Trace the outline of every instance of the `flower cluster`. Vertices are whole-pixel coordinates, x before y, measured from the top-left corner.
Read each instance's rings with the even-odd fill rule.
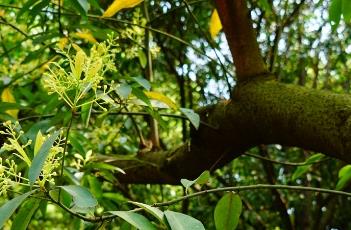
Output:
[[[1,135],[7,135],[7,140],[1,148],[0,152],[3,155],[0,159],[0,194],[6,194],[6,192],[10,187],[14,187],[18,185],[22,185],[29,186],[29,180],[23,177],[21,173],[17,170],[19,161],[25,162],[28,168],[32,165],[32,161],[29,157],[28,152],[31,151],[28,146],[32,144],[32,140],[25,141],[22,131],[18,122],[13,123],[9,121],[3,123],[5,130],[0,132]],[[36,183],[39,187],[44,188],[46,183],[55,184],[54,177],[56,176],[56,172],[60,165],[60,160],[63,153],[63,148],[60,146],[63,139],[59,138],[54,145],[50,148],[48,156],[44,164],[40,175]],[[36,138],[34,148],[34,156],[38,154],[39,150],[49,135],[45,136],[39,131]],[[25,144],[21,144],[22,141],[26,142]]]
[[[86,54],[79,46],[73,44],[73,48],[77,51],[73,59],[68,51],[66,52],[62,50],[58,51],[65,56],[65,59],[58,62],[53,62],[48,69],[49,71],[43,79],[43,84],[49,93],[56,93],[72,108],[76,108],[80,106],[78,102],[87,95],[88,91],[93,90],[95,94],[95,100],[98,98],[97,93],[97,89],[101,87],[100,84],[103,79],[103,76],[106,71],[116,71],[114,63],[114,57],[116,52],[110,39],[109,41],[96,44],[90,49],[90,55]],[[68,62],[70,70],[67,72],[63,66],[67,63]],[[105,94],[106,87],[105,86],[103,94]]]
[[[17,121],[14,125],[11,121],[8,121],[3,123],[4,128],[5,126],[5,131],[0,131],[0,134],[8,136],[7,140],[8,142],[3,145],[1,149],[4,151],[12,152],[12,154],[16,156],[26,163],[29,167],[31,165],[31,161],[28,156],[25,150],[25,148],[31,144],[33,142],[29,139],[26,144],[22,145],[20,144],[19,140],[23,134],[23,132],[20,128],[19,124]]]
[[[49,150],[49,154],[43,166],[42,170],[41,175],[38,179],[38,185],[42,188],[44,187],[47,182],[53,185],[55,182],[54,177],[57,176],[57,169],[60,167],[61,163],[61,157],[63,153],[64,149],[64,148],[60,146],[63,140],[59,139]],[[37,145],[41,147],[42,143],[50,136],[42,136],[40,130],[36,138],[36,145],[37,149],[34,149],[34,153],[36,154],[38,150]]]
[[[21,172],[18,172],[17,167],[17,165],[14,160],[12,160],[6,159],[4,162],[2,158],[0,158],[0,196],[8,194],[7,193],[7,191],[11,189],[20,184],[21,184],[21,181],[26,180],[26,179],[21,176]]]

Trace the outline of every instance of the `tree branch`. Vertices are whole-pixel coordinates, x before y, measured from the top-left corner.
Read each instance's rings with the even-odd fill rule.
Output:
[[[227,101],[223,101],[215,105],[203,108],[199,112],[202,120],[219,129],[214,129],[201,125],[198,131],[193,130],[191,134],[191,141],[175,150],[146,153],[136,160],[122,160],[109,157],[108,162],[125,169],[127,175],[117,175],[121,182],[128,183],[161,183],[178,184],[181,178],[193,179],[206,169],[210,169],[215,164],[213,171],[239,156],[252,147],[262,144],[281,144],[287,146],[294,146],[322,153],[351,163],[351,155],[347,153],[351,152],[351,97],[347,95],[336,94],[328,92],[309,89],[299,86],[282,84],[274,81],[257,78],[257,79],[238,86],[234,92],[234,99]]]
[[[264,76],[263,73],[267,73],[267,68],[262,58],[256,38],[255,32],[253,28],[246,4],[246,0],[216,0],[216,5],[231,52],[233,56],[238,82],[244,81],[255,76]]]

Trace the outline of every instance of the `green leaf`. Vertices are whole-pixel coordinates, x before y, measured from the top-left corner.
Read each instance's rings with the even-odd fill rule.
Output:
[[[73,197],[73,207],[71,207],[71,210],[79,212],[86,212],[98,205],[97,201],[90,192],[87,188],[81,186],[75,185],[70,185],[66,186],[59,186]]]
[[[88,174],[87,179],[89,183],[89,186],[91,190],[93,195],[98,199],[102,198],[103,191],[102,190],[102,183],[98,180],[96,176],[89,175]]]
[[[342,190],[351,180],[351,165],[347,165],[343,167],[339,170],[339,171],[338,175],[339,179],[337,183],[336,188],[338,190]]]
[[[180,213],[167,210],[167,211],[164,212],[165,215],[169,225],[172,230],[205,230],[205,229],[202,223],[198,220],[190,216]]]
[[[181,181],[180,181],[182,185],[183,185],[186,190],[186,194],[187,192],[187,191],[194,183],[195,185],[195,181],[193,181],[186,179],[181,179]]]
[[[0,208],[0,229],[4,226],[5,222],[10,218],[13,213],[24,200],[35,191],[30,191],[14,198],[8,201],[2,206]]]
[[[28,172],[28,178],[31,185],[33,185],[36,180],[39,176],[43,166],[49,154],[51,148],[60,133],[60,131],[56,131],[43,143],[40,149],[33,159],[33,160]]]
[[[198,129],[200,124],[200,116],[191,109],[181,108],[180,109],[180,110],[189,120],[196,129]]]
[[[31,18],[34,19],[34,17],[38,15],[40,12],[42,10],[49,5],[50,1],[51,0],[42,0],[37,3],[39,4],[35,4],[32,8],[29,13],[30,13]]]
[[[264,11],[265,9],[266,14],[268,14],[272,13],[272,9],[270,4],[269,4],[268,0],[259,0],[259,4],[263,9]]]
[[[127,202],[128,200],[122,195],[118,193],[103,193],[103,197],[116,202],[116,203]]]
[[[147,97],[143,91],[137,88],[132,88],[132,93],[139,99],[146,104],[146,105],[151,107],[152,106],[150,101],[148,97]]]
[[[82,155],[84,156],[86,153],[86,152],[84,148],[81,143],[84,143],[80,141],[75,133],[71,132],[73,133],[70,133],[69,138],[70,143],[73,147],[76,150]]]
[[[40,130],[39,130],[36,137],[35,141],[34,150],[34,156],[38,153],[45,139]]]
[[[31,140],[35,140],[37,135],[40,130],[42,132],[40,133],[45,133],[49,127],[53,126],[52,125],[50,120],[41,120],[43,121],[39,121],[32,125],[29,129],[23,136]]]
[[[115,91],[116,91],[116,92],[121,98],[126,99],[127,99],[132,91],[132,90],[131,86],[125,83],[122,84],[118,87],[117,87]]]
[[[160,210],[158,208],[152,207],[148,205],[143,203],[135,202],[130,201],[129,203],[131,203],[143,209],[147,212],[149,213],[155,217],[162,223],[164,222],[164,213]]]
[[[18,213],[15,218],[11,227],[12,230],[26,230],[28,225],[30,222],[34,214],[39,207],[39,205],[41,201],[40,199],[28,199],[30,200],[26,201],[20,209]]]
[[[139,49],[138,54],[139,61],[143,69],[144,68],[145,68],[147,64],[147,58],[144,52],[142,51],[144,50]]]
[[[83,123],[84,123],[85,127],[88,127],[91,114],[92,108],[93,103],[87,103],[89,104],[84,104],[82,107],[81,116]]]
[[[60,203],[64,205],[64,206],[69,208],[72,202],[72,196],[64,190],[61,189],[61,193],[59,189],[54,189],[56,190],[50,190],[49,195],[55,200],[60,200]],[[60,194],[60,198],[59,196]]]
[[[19,11],[18,11],[16,16],[17,20],[17,21],[21,18],[24,13],[29,12],[30,7],[31,7],[39,2],[39,0],[29,0],[25,2],[25,3]]]
[[[81,15],[86,16],[89,9],[89,3],[85,0],[69,0],[72,5]]]
[[[215,208],[214,215],[215,225],[217,230],[233,230],[237,227],[242,210],[242,202],[239,196],[231,192],[225,195],[220,199]]]
[[[335,29],[339,24],[341,16],[342,8],[342,0],[332,0],[329,9],[329,21],[333,22],[335,24],[332,24],[333,29]]]
[[[345,22],[349,23],[351,20],[351,1],[349,0],[343,0],[342,3],[342,11]]]
[[[123,211],[110,211],[111,214],[118,216],[123,219],[130,224],[139,229],[146,230],[156,230],[155,226],[151,224],[151,223],[148,219],[141,215],[133,212]]]
[[[208,181],[210,177],[210,172],[207,170],[203,172],[199,177],[194,180],[181,179],[181,183],[186,189],[186,193],[187,191],[192,185],[196,183],[202,185],[202,184],[206,184]]]
[[[351,172],[351,165],[347,165],[343,167],[339,170],[338,177],[340,178],[345,176]]]
[[[324,157],[324,156],[325,155],[317,153],[319,154],[315,154],[309,157],[304,163],[308,165],[299,166],[297,167],[292,176],[292,179],[293,181],[305,174],[313,165],[313,163],[317,162],[318,161]]]
[[[151,85],[149,81],[147,79],[140,77],[133,77],[132,79],[136,82],[141,86],[147,90],[149,91],[151,89]]]
[[[98,0],[88,0],[91,6],[92,6],[97,9],[102,13],[103,11],[100,5]]]
[[[5,112],[7,110],[20,109],[21,107],[20,105],[16,103],[6,102],[0,102],[0,113]]]
[[[159,101],[163,103],[168,106],[168,107],[173,109],[176,110],[178,109],[178,106],[168,97],[162,94],[163,93],[148,91],[150,92],[145,92],[145,95],[152,99],[158,100]]]
[[[122,169],[116,166],[110,164],[99,162],[94,163],[96,162],[92,163],[88,163],[84,168],[88,168],[101,169],[99,170],[103,169],[113,171],[117,171],[123,174],[126,174],[126,172]]]
[[[195,181],[195,183],[200,184],[200,185],[205,184],[209,181],[210,177],[210,172],[207,170],[205,170]]]

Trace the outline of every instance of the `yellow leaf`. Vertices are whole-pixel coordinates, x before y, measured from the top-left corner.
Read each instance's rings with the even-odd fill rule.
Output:
[[[72,46],[77,52],[82,51],[82,50],[79,46],[79,45],[73,43]]]
[[[145,92],[145,93],[149,98],[157,100],[162,102],[169,106],[171,108],[175,110],[179,109],[178,108],[178,106],[168,97],[160,93],[156,92]]]
[[[80,38],[83,39],[84,39],[92,43],[96,43],[97,41],[90,32],[76,32],[75,35]]]
[[[40,130],[39,131],[37,134],[35,142],[34,151],[34,155],[36,155],[40,149],[42,145],[45,140],[45,139]]]
[[[218,34],[221,30],[222,29],[222,25],[218,14],[217,10],[215,9],[212,14],[210,21],[209,29],[212,39],[214,39]]]
[[[64,37],[62,38],[60,38],[57,45],[61,50],[63,50],[68,42],[68,38]]]
[[[5,15],[5,11],[4,10],[0,10],[0,17],[4,17]]]
[[[3,102],[16,103],[16,101],[13,95],[12,94],[11,90],[9,88],[5,88],[2,93],[1,95],[1,99]],[[15,109],[11,110],[6,110],[6,113],[13,117],[17,119],[17,116],[19,111],[18,109]]]
[[[116,14],[116,13],[122,9],[135,7],[137,5],[143,1],[144,0],[115,0],[108,8],[104,13],[102,16],[103,17],[111,17]]]

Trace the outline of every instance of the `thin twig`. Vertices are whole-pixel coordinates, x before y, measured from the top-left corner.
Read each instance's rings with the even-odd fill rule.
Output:
[[[282,185],[260,184],[256,184],[258,185],[248,185],[244,186],[226,187],[207,190],[202,191],[187,195],[167,202],[153,204],[152,206],[155,207],[169,206],[187,199],[193,198],[199,196],[206,194],[220,192],[232,191],[236,192],[248,190],[265,189],[273,189],[290,190],[305,191],[318,192],[331,194],[344,196],[351,197],[351,193],[340,191],[328,189],[311,187],[298,186]]]
[[[272,163],[285,165],[290,166],[303,166],[307,165],[316,164],[329,160],[329,158],[327,158],[314,162],[296,162],[298,163],[292,162],[285,162],[279,161],[266,157],[260,156],[255,154],[247,153],[242,154],[245,155],[259,159],[266,161],[268,161]]]
[[[65,139],[63,153],[61,164],[61,168],[60,173],[61,180],[63,180],[64,168],[65,157],[67,149],[68,144],[68,140],[70,129],[71,129],[74,116],[74,112],[72,111],[71,117],[68,125],[65,137]],[[58,200],[60,203],[61,193],[61,188],[59,188],[58,196]]]
[[[328,189],[311,187],[297,186],[282,185],[260,184],[255,185],[251,185],[230,187],[226,187],[206,190],[183,196],[179,198],[170,201],[159,203],[154,203],[151,207],[160,207],[169,206],[185,200],[197,197],[203,195],[212,193],[223,192],[227,192],[231,191],[236,192],[249,190],[266,189],[276,189],[287,190],[306,191],[317,192],[337,195],[351,197],[351,193],[340,191]],[[71,210],[65,206],[61,203],[55,200],[47,193],[48,198],[55,204],[56,204],[70,214],[85,221],[95,223],[116,218],[119,216],[113,215],[108,215],[97,217],[87,217],[79,214]],[[133,212],[143,210],[138,208],[131,210]]]

